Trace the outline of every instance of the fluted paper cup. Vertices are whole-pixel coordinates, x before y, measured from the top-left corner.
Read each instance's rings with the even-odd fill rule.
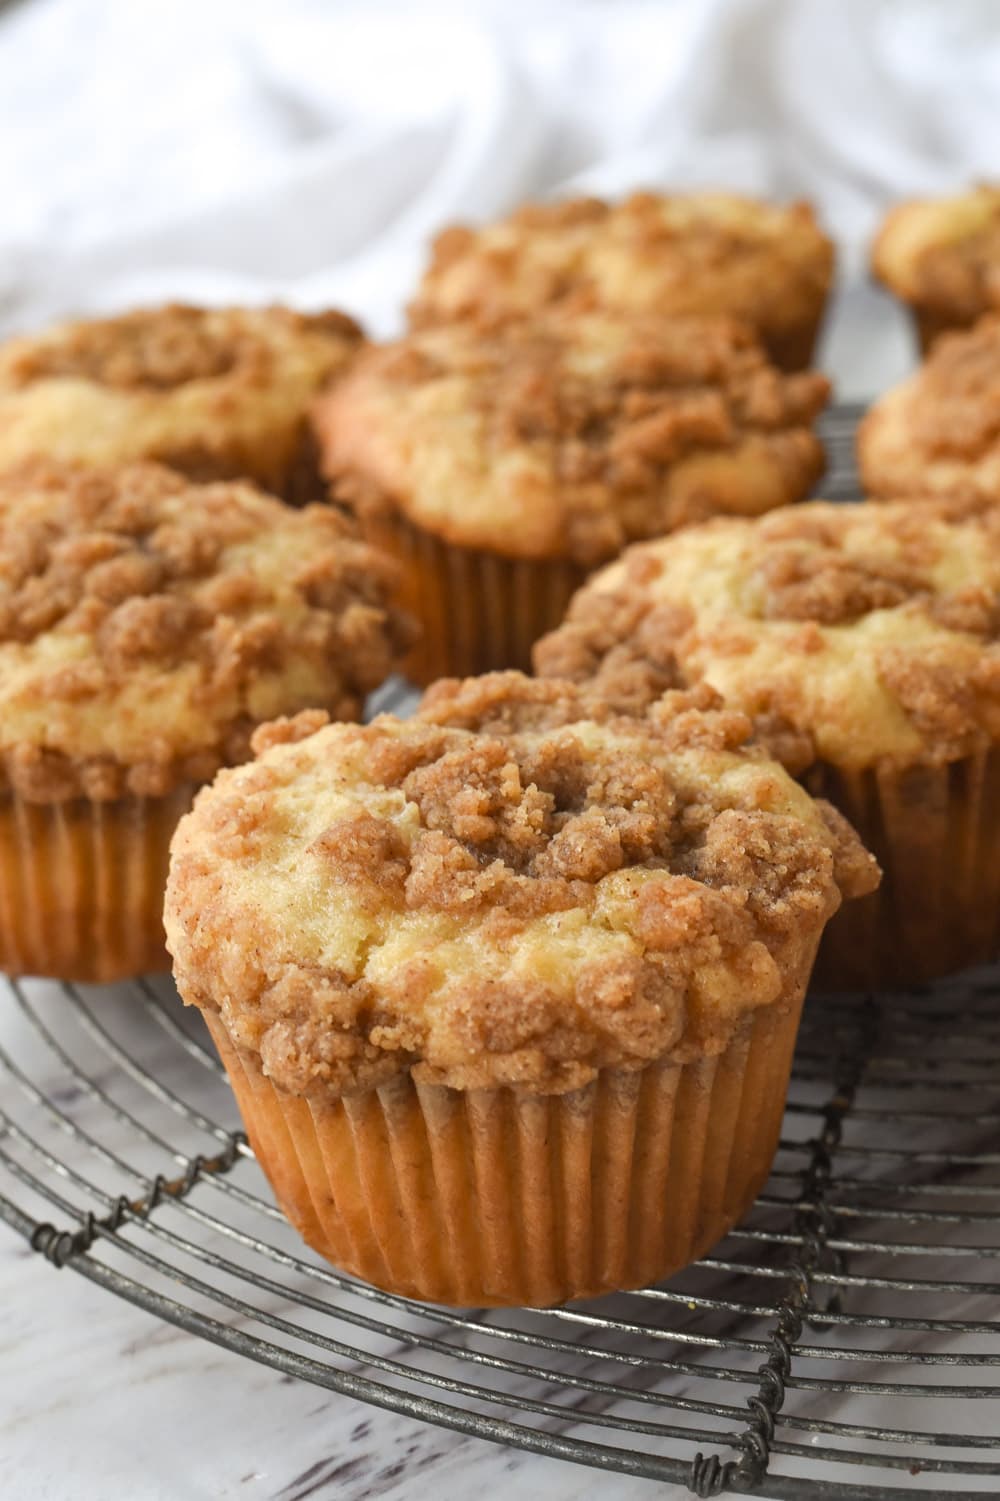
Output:
[[[401,604],[419,620],[422,636],[402,667],[408,677],[422,686],[444,676],[466,677],[506,668],[531,672],[531,650],[536,640],[560,623],[573,595],[588,576],[587,570],[567,559],[520,559],[449,544],[398,515],[366,522],[366,538],[394,558],[402,570]]]
[[[751,1205],[769,1173],[780,1129],[803,993],[814,951],[813,945],[782,1000],[748,1015],[721,1054],[686,1062],[658,1061],[638,1070],[606,1069],[586,1088],[560,1095],[530,1094],[509,1088],[462,1091],[414,1082],[408,1073],[379,1088],[339,1098],[297,1097],[282,1091],[263,1074],[258,1056],[236,1048],[216,1011],[204,1015],[235,1091],[251,1144],[288,1218],[316,1251],[342,1269],[395,1294],[458,1306],[549,1305],[654,1283],[689,1263],[722,1238]]]
[[[816,983],[830,989],[905,987],[995,959],[1000,953],[1000,752],[993,748],[943,765],[847,772],[822,763],[805,778],[810,791],[831,801],[846,815],[884,870],[883,881],[876,892],[843,906],[826,929],[817,961]]]
[[[156,798],[127,797],[107,803],[83,798],[35,804],[10,793],[0,801],[0,969],[12,974],[33,974],[74,981],[107,982],[169,968],[162,918],[170,840],[179,818],[189,809],[197,787],[187,782],[167,796]]]

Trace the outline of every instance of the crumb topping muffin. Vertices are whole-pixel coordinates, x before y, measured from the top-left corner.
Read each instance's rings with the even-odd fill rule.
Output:
[[[535,659],[541,673],[589,683],[621,708],[640,707],[661,691],[708,681],[733,706],[753,716],[762,739],[789,768],[800,773],[818,758],[851,769],[896,763],[942,764],[1000,739],[1000,510],[982,500],[954,498],[915,506],[910,502],[847,506],[815,501],[750,522],[723,519],[635,549],[595,577],[576,597],[565,624],[538,645]]]
[[[872,268],[879,281],[913,308],[922,323],[925,349],[944,328],[971,325],[983,312],[1000,307],[1000,185],[981,185],[955,196],[907,201],[894,207],[886,217],[872,248]]]
[[[410,310],[414,326],[472,316],[492,320],[531,314],[548,305],[568,301],[634,313],[729,314],[752,324],[779,366],[792,369],[807,365],[833,274],[834,250],[806,202],[781,206],[727,193],[657,194],[642,191],[614,205],[591,197],[524,206],[505,220],[476,230],[458,225],[439,234],[419,293]]]
[[[858,459],[864,489],[876,498],[974,492],[1000,501],[1000,315],[986,315],[972,329],[943,335],[916,374],[882,396],[863,419],[858,432]]]
[[[346,366],[361,342],[361,331],[351,318],[337,312],[306,316],[281,307],[262,309],[214,309],[172,305],[105,319],[64,324],[38,334],[12,339],[0,347],[0,468],[34,457],[106,466],[153,458],[199,479],[246,477],[285,497],[297,500],[314,464],[306,408],[316,393]]]
[[[473,322],[432,329],[362,354],[349,375],[319,404],[317,419],[324,464],[336,497],[364,515],[392,510],[449,543],[525,559],[566,558],[587,567],[610,558],[630,540],[659,534],[718,513],[754,514],[804,497],[823,470],[823,449],[811,426],[828,398],[830,384],[817,372],[783,375],[770,365],[749,329],[726,318],[665,318],[556,309],[526,324],[487,327]]]
[[[513,673],[436,685],[411,721],[382,715],[368,726],[324,725],[315,713],[265,727],[256,734],[257,762],[220,774],[175,835],[166,909],[167,932],[181,995],[216,1015],[233,1045],[256,1058],[273,1085],[295,1095],[340,1096],[409,1072],[415,1082],[471,1090],[504,1085],[549,1094],[582,1088],[606,1067],[641,1068],[652,1059],[721,1053],[741,1020],[784,994],[783,966],[810,945],[843,896],[871,889],[877,870],[839,814],[812,799],[759,751],[745,748],[750,723],[707,691],[669,696],[640,716],[622,717],[567,683],[532,681]]]
[[[372,549],[348,536],[345,523],[324,506],[293,511],[248,485],[225,483],[197,486],[159,465],[137,465],[114,471],[30,464],[0,475],[0,780],[5,788],[32,802],[164,795],[180,781],[210,779],[218,766],[246,755],[251,728],[278,713],[320,704],[336,716],[358,716],[365,695],[388,675],[407,628],[387,600],[391,569]]]

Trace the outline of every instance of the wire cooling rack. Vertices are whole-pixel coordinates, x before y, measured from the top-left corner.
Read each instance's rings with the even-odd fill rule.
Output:
[[[1000,1491],[1000,972],[981,972],[903,996],[811,998],[807,1005],[779,1152],[769,1184],[745,1222],[708,1257],[662,1286],[557,1310],[445,1311],[382,1293],[339,1274],[304,1249],[277,1209],[240,1130],[234,1103],[197,1013],[185,1011],[165,977],[107,989],[0,980],[0,1214],[41,1255],[189,1331],[279,1370],[365,1401],[471,1434],[604,1469],[685,1484],[699,1496],[750,1492],[775,1498],[979,1497]],[[851,494],[850,439],[856,413],[841,409],[826,420],[833,469],[825,493]]]

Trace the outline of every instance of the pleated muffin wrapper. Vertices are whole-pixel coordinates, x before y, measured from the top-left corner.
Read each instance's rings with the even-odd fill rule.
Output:
[[[537,640],[561,622],[573,595],[589,575],[589,570],[565,558],[522,559],[451,544],[412,523],[396,510],[392,513],[364,520],[365,538],[395,559],[402,571],[400,602],[420,622],[421,636],[402,666],[406,675],[421,686],[446,676],[466,677],[506,668],[531,672],[531,649]]]
[[[815,984],[825,989],[903,988],[996,959],[1000,953],[1000,750],[995,746],[947,764],[845,771],[821,762],[804,779],[811,793],[835,803],[882,865],[883,879],[878,891],[842,906],[825,931],[817,960]]]
[[[634,1071],[608,1067],[587,1087],[565,1094],[534,1094],[506,1087],[466,1091],[414,1082],[409,1072],[378,1088],[338,1098],[296,1097],[278,1088],[262,1071],[259,1057],[234,1045],[217,1011],[204,1017],[232,1082],[251,1144],[284,1212],[309,1245],[339,1268],[395,1294],[457,1306],[550,1305],[657,1282],[691,1262],[722,1238],[750,1207],[769,1174],[778,1139],[803,995],[815,951],[813,940],[779,1001],[746,1015],[722,1052],[688,1062],[658,1061]]]
[[[790,373],[806,370],[811,366],[815,349],[825,319],[827,294],[825,290],[817,299],[813,312],[782,329],[772,327],[758,331],[758,336],[763,344],[770,359],[780,370]]]
[[[941,335],[955,331],[967,331],[974,326],[981,314],[977,313],[971,318],[962,318],[948,311],[919,307],[911,305],[909,309],[919,351],[922,357],[927,356]]]
[[[82,798],[34,803],[10,792],[0,799],[0,970],[84,982],[108,982],[169,968],[162,917],[171,836],[181,816],[190,809],[198,784],[185,782],[163,797],[128,796],[110,802]]]

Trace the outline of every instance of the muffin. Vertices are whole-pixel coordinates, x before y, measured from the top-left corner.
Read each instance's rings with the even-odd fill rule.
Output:
[[[1000,315],[986,315],[973,329],[942,336],[918,372],[879,398],[860,424],[857,441],[859,469],[864,490],[877,499],[919,495],[939,496],[951,493],[975,493],[1000,501]]]
[[[505,220],[477,229],[454,225],[436,238],[429,267],[410,310],[413,327],[469,317],[489,320],[529,317],[554,304],[601,307],[635,315],[730,315],[753,326],[772,360],[783,370],[799,370],[810,363],[834,271],[834,248],[806,202],[782,206],[731,194],[705,192],[664,196],[643,191],[615,204],[588,198],[525,206]]]
[[[249,753],[249,734],[260,722],[316,704],[338,717],[359,717],[365,694],[384,679],[405,636],[405,623],[388,601],[391,565],[346,533],[346,524],[325,506],[294,511],[248,485],[227,482],[198,486],[157,465],[136,465],[113,471],[33,465],[0,477],[0,969],[77,980],[107,981],[167,966],[161,915],[169,839],[198,786]]]
[[[309,317],[286,309],[211,309],[174,305],[96,321],[71,323],[0,345],[0,470],[34,457],[103,467],[154,459],[201,481],[245,477],[294,504],[322,498],[307,410],[314,395],[344,369],[361,342],[361,332],[353,321],[337,311]]]
[[[319,727],[313,714],[258,730],[256,763],[222,773],[181,823],[173,843],[165,920],[180,995],[201,1009],[229,1073],[254,1150],[288,1216],[309,1243],[339,1267],[396,1293],[459,1305],[550,1304],[661,1279],[718,1240],[754,1200],[775,1152],[802,996],[822,928],[843,897],[871,886],[875,866],[835,810],[815,802],[774,763],[744,744],[750,723],[704,691],[669,696],[641,715],[621,717],[569,685],[508,674],[436,685],[414,719]]]
[[[955,196],[912,200],[898,204],[888,213],[873,244],[871,261],[874,276],[907,305],[915,321],[920,347],[926,353],[942,331],[971,326],[984,312],[1000,308],[1000,186],[981,185]]]
[[[996,957],[1000,921],[1000,510],[981,500],[848,505],[813,502],[754,521],[724,520],[631,550],[577,595],[564,626],[537,646],[538,671],[583,682],[621,709],[640,710],[659,693],[706,682],[753,718],[761,743],[814,793],[830,800],[850,821],[886,872],[881,889],[835,917],[821,951],[817,974],[827,986],[903,985]]]
[[[397,343],[364,351],[349,374],[316,406],[315,418],[323,461],[336,500],[357,515],[367,534],[401,563],[408,605],[422,622],[423,637],[407,668],[416,681],[529,665],[532,642],[559,621],[574,591],[594,567],[616,555],[627,543],[724,512],[752,514],[803,498],[823,470],[823,449],[811,427],[830,390],[820,374],[783,375],[771,367],[748,329],[727,319],[663,319],[558,309],[529,323],[487,328],[470,322],[418,332]]]

